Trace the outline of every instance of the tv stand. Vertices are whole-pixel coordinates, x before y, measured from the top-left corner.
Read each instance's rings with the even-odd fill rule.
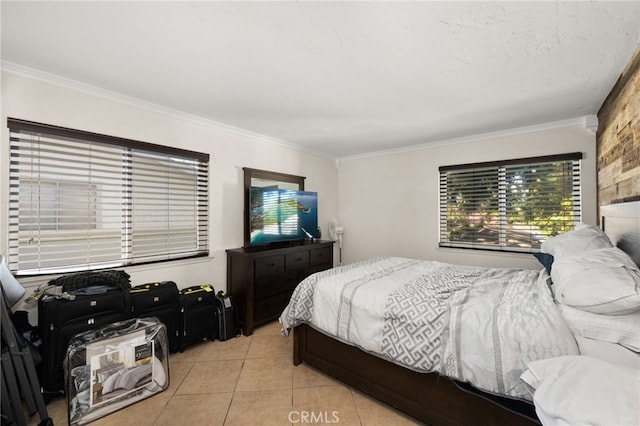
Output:
[[[268,246],[230,249],[226,250],[227,256],[227,290],[236,302],[244,335],[248,336],[252,334],[255,327],[277,319],[288,303],[294,289],[300,281],[313,273],[333,268],[333,241],[312,241],[304,240],[295,245],[275,248]]]

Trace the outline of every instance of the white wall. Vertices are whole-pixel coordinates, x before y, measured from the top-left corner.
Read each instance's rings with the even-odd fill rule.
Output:
[[[2,143],[0,151],[0,175],[2,179],[0,206],[6,213],[8,202],[8,132],[5,118],[12,117],[211,153],[210,186],[210,257],[127,268],[134,284],[162,280],[175,280],[181,287],[212,282],[217,288],[226,289],[226,249],[242,246],[243,240],[243,166],[306,176],[306,189],[319,192],[319,221],[324,236],[328,236],[327,223],[330,218],[337,216],[345,227],[342,260],[346,263],[377,255],[394,255],[480,265],[538,268],[537,262],[529,255],[438,248],[438,166],[579,151],[583,153],[583,221],[596,224],[595,135],[578,123],[536,131],[516,132],[512,134],[401,152],[343,159],[337,170],[333,160],[262,140],[249,134],[239,134],[226,131],[212,123],[152,109],[138,102],[126,102],[116,97],[99,95],[7,72],[2,72]],[[7,252],[7,217],[4,213],[0,219],[1,252]],[[24,285],[31,286],[45,282],[48,277],[21,280]]]
[[[2,181],[0,192],[0,206],[3,212],[0,221],[0,253],[7,253],[8,169],[9,137],[6,122],[7,117],[17,118],[209,153],[211,157],[209,194],[210,204],[210,257],[124,268],[132,277],[133,285],[162,280],[174,280],[181,287],[212,282],[216,289],[226,289],[226,249],[243,246],[243,167],[248,167],[306,176],[305,189],[319,192],[319,223],[325,236],[329,218],[337,216],[337,170],[333,160],[262,140],[249,134],[239,134],[226,131],[212,123],[153,108],[140,102],[127,101],[115,96],[104,96],[93,91],[87,91],[8,72],[2,72],[2,111],[0,162],[0,174]],[[29,287],[48,281],[49,277],[20,279],[22,284]]]
[[[537,261],[529,254],[517,254],[446,248],[438,248],[439,166],[575,152],[583,152],[582,174],[583,222],[596,224],[596,178],[595,135],[576,120],[557,128],[534,131],[528,129],[508,135],[480,138],[464,143],[449,143],[434,147],[360,158],[344,159],[339,166],[339,219],[345,229],[342,256],[344,264],[372,256],[385,255],[403,256],[485,266],[539,268]]]

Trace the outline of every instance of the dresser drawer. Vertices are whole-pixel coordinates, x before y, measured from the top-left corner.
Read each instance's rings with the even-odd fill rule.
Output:
[[[285,259],[283,255],[275,255],[273,256],[269,256],[257,258],[254,260],[255,276],[258,277],[268,276],[278,274],[285,272]]]
[[[298,282],[297,279],[297,275],[295,271],[291,271],[285,273],[267,277],[257,278],[254,283],[254,290],[255,298],[258,299],[284,292],[290,292],[294,289]]]
[[[299,251],[301,252],[291,253],[286,255],[286,270],[288,271],[306,268],[309,266],[309,251]]]
[[[310,266],[315,266],[331,262],[332,256],[332,246],[322,248],[310,250]]]
[[[291,295],[291,291],[274,296],[255,301],[254,310],[254,316],[256,321],[258,321],[270,318],[278,318],[287,305]]]
[[[312,274],[318,272],[330,269],[333,267],[330,263],[322,263],[324,264],[315,265],[310,267],[308,271],[307,276]]]

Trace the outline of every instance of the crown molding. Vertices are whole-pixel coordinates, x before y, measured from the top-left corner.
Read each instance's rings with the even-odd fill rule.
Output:
[[[340,164],[347,161],[369,158],[399,153],[409,152],[434,148],[449,145],[461,144],[494,138],[510,136],[542,131],[577,126],[582,127],[595,134],[598,124],[596,115],[589,115],[569,119],[516,128],[484,133],[468,136],[424,143],[405,147],[341,157],[336,159],[336,164]]]
[[[320,157],[331,159],[336,157],[276,138],[250,131],[196,115],[173,109],[157,104],[139,99],[67,78],[4,60],[2,60],[0,67],[2,71],[40,81],[57,86],[95,96],[134,107],[207,127],[226,133],[248,138],[258,142],[266,143]]]
[[[582,116],[570,119],[486,133],[419,144],[405,147],[383,150],[348,156],[338,157],[282,140],[177,110],[74,80],[7,61],[3,59],[0,64],[0,69],[5,72],[22,76],[72,90],[99,97],[138,108],[207,127],[229,134],[244,137],[260,142],[278,146],[334,161],[337,168],[344,162],[354,160],[427,149],[450,145],[467,143],[492,138],[509,136],[573,126],[580,126],[595,134],[598,126],[597,116],[593,115]]]

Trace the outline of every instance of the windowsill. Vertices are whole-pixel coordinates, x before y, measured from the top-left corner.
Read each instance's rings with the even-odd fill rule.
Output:
[[[143,272],[151,270],[155,270],[163,268],[170,268],[170,267],[187,265],[208,263],[210,261],[215,257],[211,251],[207,256],[193,257],[195,258],[178,259],[167,261],[157,262],[138,265],[134,265],[124,266],[128,272]]]
[[[485,255],[489,253],[494,253],[502,256],[519,257],[532,256],[534,252],[538,252],[540,250],[530,251],[518,251],[502,249],[493,249],[470,247],[458,247],[442,246],[438,246],[436,250],[446,252],[459,251],[457,252],[473,255]]]
[[[208,256],[204,256],[191,258],[181,259],[137,265],[129,265],[111,268],[107,269],[124,270],[130,274],[175,267],[181,267],[187,265],[198,265],[207,263],[213,260],[215,257],[211,251]],[[17,277],[17,279],[21,285],[27,289],[34,289],[41,285],[42,285],[53,279],[67,274],[49,274],[47,275],[43,275],[23,277]]]
[[[540,251],[540,249],[531,248],[519,249],[500,248],[476,247],[469,247],[458,245],[448,246],[450,245],[438,245],[438,249],[452,250],[461,250],[467,253],[476,251],[479,252],[489,253],[493,252],[503,254],[520,254],[531,255]]]

